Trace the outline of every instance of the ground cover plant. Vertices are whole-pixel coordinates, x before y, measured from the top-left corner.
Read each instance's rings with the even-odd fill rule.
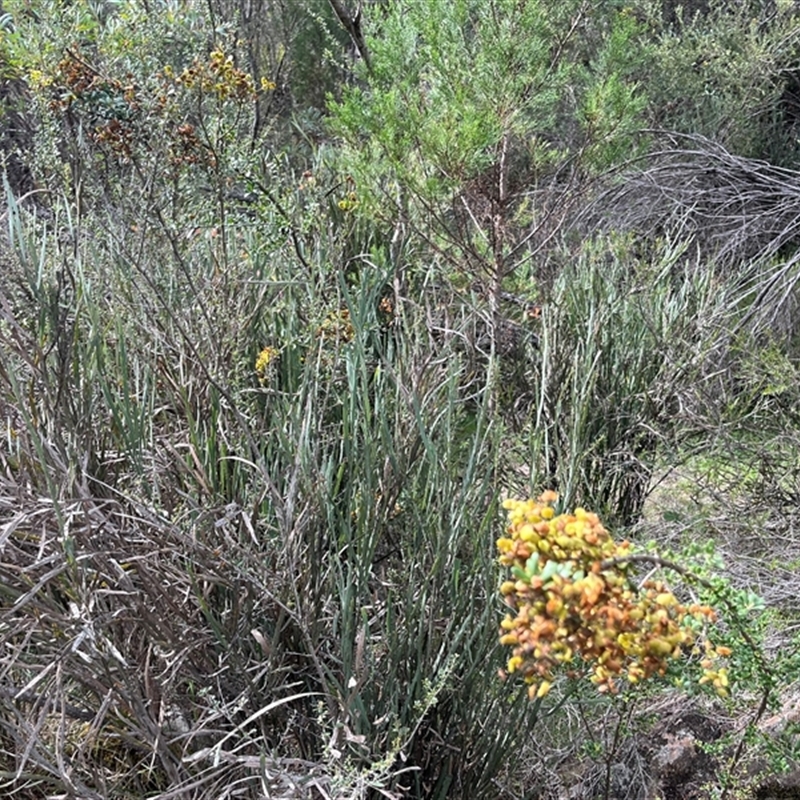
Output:
[[[336,798],[671,797],[681,784],[702,798],[760,791],[759,775],[793,769],[796,750],[786,711],[795,693],[797,621],[798,361],[794,106],[798,20],[790,4],[703,5],[417,0],[347,4],[150,3],[12,2],[0,14],[5,192],[0,272],[0,779],[3,794],[23,798]],[[662,768],[670,732],[658,722],[692,707],[703,757],[676,784]]]

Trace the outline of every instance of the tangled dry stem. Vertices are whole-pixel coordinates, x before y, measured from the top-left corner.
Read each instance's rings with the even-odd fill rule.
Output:
[[[0,483],[0,632],[4,646],[0,655],[0,781],[25,796],[41,796],[45,786],[87,798],[152,796],[154,792],[166,798],[227,797],[234,788],[266,782],[286,797],[307,796],[309,780],[325,787],[324,768],[304,761],[301,743],[281,747],[283,754],[296,750],[297,758],[264,759],[263,742],[292,735],[313,724],[309,703],[297,702],[264,715],[237,735],[235,748],[221,748],[213,759],[202,755],[256,710],[298,691],[287,675],[303,675],[274,652],[272,661],[254,656],[259,641],[241,629],[259,604],[264,617],[279,617],[270,600],[270,576],[245,562],[223,510],[176,522],[121,496],[101,497],[82,480],[61,488],[70,496],[58,505],[11,479],[7,470]],[[216,596],[214,611],[206,601]]]
[[[731,153],[722,146],[701,136],[658,132],[665,142],[663,146],[647,156],[643,166],[629,164],[611,185],[599,192],[578,217],[577,226],[582,229],[634,232],[646,238],[671,237],[689,241],[708,257],[731,270],[751,261],[766,264],[775,260],[778,264],[755,288],[754,309],[765,309],[773,320],[791,302],[800,277],[798,245],[800,241],[800,172]]]

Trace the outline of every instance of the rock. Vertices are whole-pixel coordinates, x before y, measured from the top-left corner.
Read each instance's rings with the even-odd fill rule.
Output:
[[[672,737],[658,750],[653,760],[654,766],[663,780],[668,778],[671,782],[676,779],[690,777],[697,769],[698,756],[703,754],[699,753],[695,739],[690,736],[679,737]]]
[[[800,800],[800,770],[796,770],[785,775],[773,776],[759,784],[754,793],[755,800]]]

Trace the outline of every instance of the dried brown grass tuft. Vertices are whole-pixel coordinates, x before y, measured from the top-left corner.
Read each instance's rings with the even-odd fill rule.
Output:
[[[709,262],[713,261],[729,271],[735,270],[751,281],[745,288],[753,314],[762,319],[785,321],[796,306],[796,291],[800,278],[800,172],[729,152],[724,146],[698,135],[657,132],[664,144],[635,163],[619,169],[606,189],[599,191],[578,216],[575,224],[579,230],[630,231],[651,242],[666,237],[690,242]],[[749,264],[767,265],[765,269],[753,276],[745,267]]]
[[[165,797],[236,797],[233,787],[270,778],[279,784],[321,779],[303,758],[303,730],[315,727],[313,708],[297,687],[303,683],[303,669],[275,640],[290,634],[287,615],[270,640],[250,634],[247,620],[281,618],[267,587],[277,579],[269,567],[247,559],[229,530],[238,523],[221,513],[171,520],[126,498],[96,498],[83,480],[74,481],[73,495],[60,506],[5,477],[0,494],[0,593],[5,597],[0,614],[0,758],[5,786],[19,792],[27,783],[33,792],[66,791],[82,797],[139,797],[169,790]],[[212,759],[203,756],[220,737],[272,702],[271,707],[238,732],[235,748]],[[269,741],[281,744],[282,753],[295,751],[298,759],[278,760],[267,770],[260,760]],[[274,703],[287,695],[296,698],[292,703]]]

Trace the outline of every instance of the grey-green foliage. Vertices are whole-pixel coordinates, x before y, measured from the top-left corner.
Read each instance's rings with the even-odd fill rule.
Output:
[[[432,352],[412,308],[387,329],[376,314],[389,271],[378,263],[365,263],[356,284],[340,283],[330,310],[346,308],[351,326],[327,326],[331,335],[306,342],[303,370],[292,394],[280,390],[294,368],[283,362],[264,398],[264,421],[271,473],[291,475],[284,487],[297,486],[296,522],[291,533],[294,549],[287,565],[298,588],[298,612],[320,657],[334,708],[327,711],[336,734],[336,750],[348,753],[349,765],[366,769],[400,747],[412,771],[399,781],[411,784],[416,797],[493,797],[493,781],[502,767],[516,728],[525,730],[525,704],[511,700],[496,679],[497,658],[493,529],[497,516],[495,475],[501,426],[481,408],[469,410],[460,401],[461,360],[455,352]],[[304,304],[305,288],[295,286],[292,301]],[[290,305],[275,309],[274,320],[285,319]],[[298,342],[303,334],[283,328],[283,335]]]
[[[224,276],[218,272],[220,241],[182,241],[174,260],[151,261],[151,241],[142,241],[139,259],[120,229],[101,229],[86,219],[72,221],[73,253],[61,253],[57,232],[48,232],[13,208],[20,262],[9,275],[28,295],[8,300],[6,325],[0,332],[2,402],[14,419],[15,478],[25,478],[59,512],[69,504],[74,516],[41,540],[53,569],[34,593],[37,602],[0,618],[0,631],[16,630],[27,612],[63,596],[91,605],[110,563],[136,563],[124,578],[135,590],[113,598],[118,614],[95,618],[96,630],[124,655],[97,678],[72,651],[62,665],[71,701],[94,707],[97,692],[131,708],[152,668],[132,640],[172,641],[183,655],[161,684],[170,697],[189,698],[193,726],[211,746],[242,723],[235,692],[245,691],[250,708],[266,708],[279,695],[313,692],[235,736],[241,752],[290,759],[302,755],[324,769],[330,783],[391,788],[411,782],[417,797],[492,797],[513,743],[535,723],[525,700],[498,683],[496,575],[493,547],[503,426],[482,403],[461,403],[462,355],[451,342],[432,344],[425,322],[438,304],[452,303],[452,295],[432,285],[421,306],[399,300],[391,292],[391,269],[378,253],[346,276],[331,266],[343,260],[334,220],[321,216],[303,232],[304,263],[291,242],[251,230]],[[92,504],[95,494],[110,495],[121,519],[148,517],[141,533],[125,533],[114,523],[101,543],[75,516],[74,498]],[[3,663],[13,683],[24,684],[30,664],[60,646],[49,627],[33,625],[28,650]],[[168,749],[152,764],[150,785],[188,785],[207,769],[191,759],[179,767]],[[137,747],[157,747],[158,726],[141,710],[114,723]],[[253,371],[256,353],[268,344],[280,352],[261,384]],[[278,211],[259,210],[266,234],[286,223]],[[26,593],[9,569],[0,576],[4,592]],[[24,562],[29,532],[23,525],[13,555]],[[170,618],[163,618],[162,580],[170,583]],[[122,774],[114,785],[122,797],[136,781]],[[243,765],[237,779],[257,785],[258,776]],[[58,773],[43,767],[36,775],[59,781]],[[396,304],[393,314],[380,310],[384,299]],[[67,285],[54,296],[61,274]]]
[[[641,511],[654,465],[671,447],[680,418],[684,391],[694,380],[701,384],[707,361],[716,348],[730,316],[727,290],[716,282],[712,269],[693,263],[682,247],[664,246],[641,261],[624,241],[590,246],[559,274],[541,318],[539,359],[531,379],[534,394],[529,457],[534,471],[532,485],[557,486],[567,506],[579,502],[596,510],[611,522],[634,523]]]
[[[796,160],[793,108],[782,104],[782,98],[792,80],[800,33],[795,4],[786,2],[770,3],[735,3],[713,0],[701,14],[679,8],[672,24],[664,23],[659,4],[653,4],[650,13],[652,37],[648,51],[648,64],[642,76],[650,103],[649,115],[653,126],[708,137],[740,155],[767,159],[789,166]]]

